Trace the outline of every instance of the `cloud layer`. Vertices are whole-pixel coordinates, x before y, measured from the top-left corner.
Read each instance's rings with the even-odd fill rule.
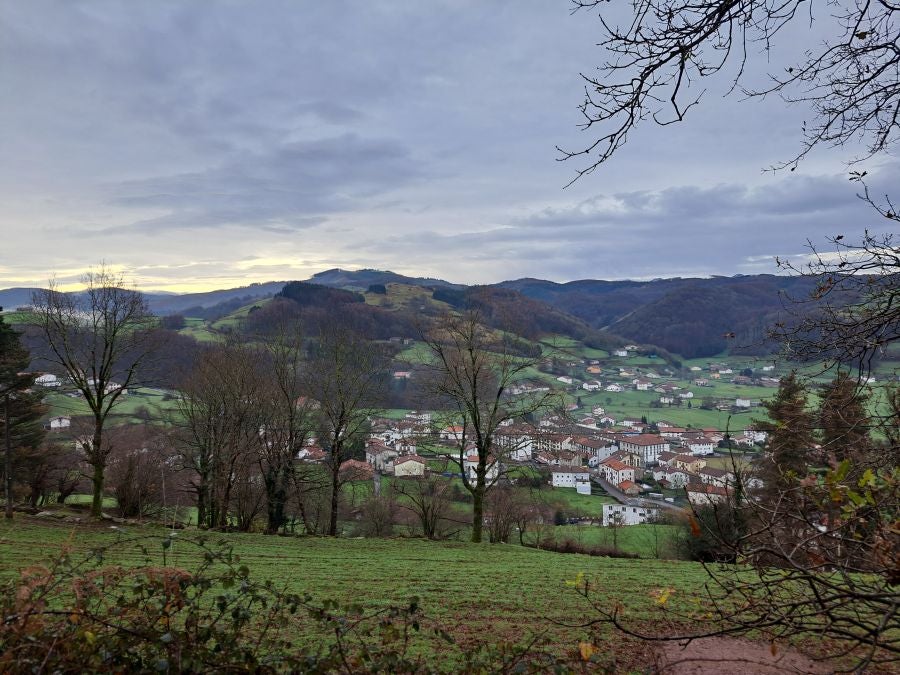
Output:
[[[772,256],[803,253],[805,242],[882,226],[858,199],[837,154],[821,153],[790,175],[761,173],[793,143],[804,111],[718,98],[713,91],[687,124],[642,130],[614,163],[563,191],[576,167],[556,161],[555,146],[576,147],[588,140],[577,128],[582,73],[599,64],[597,18],[586,13],[570,15],[565,4],[541,2],[329,3],[145,3],[32,1],[0,4],[0,74],[7,94],[0,103],[0,123],[6,131],[0,156],[0,287],[38,284],[54,273],[64,282],[101,259],[128,270],[144,288],[209,288],[269,279],[303,278],[328,267],[375,267],[475,283],[527,275],[562,280],[774,271]],[[869,167],[878,190],[896,185],[900,170],[891,164]]]

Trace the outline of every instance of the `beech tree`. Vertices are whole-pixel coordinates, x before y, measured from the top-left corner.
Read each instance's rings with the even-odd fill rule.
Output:
[[[110,414],[128,388],[139,383],[142,369],[156,353],[157,339],[150,330],[150,313],[144,296],[136,290],[126,288],[126,278],[103,265],[82,276],[83,291],[69,293],[61,292],[55,280],[50,280],[48,289],[37,291],[32,298],[35,321],[46,344],[49,362],[64,371],[84,398],[93,419],[93,432],[81,445],[86,461],[92,468],[92,495],[91,516],[100,518],[105,482],[105,470],[110,448],[104,441],[104,431]]]

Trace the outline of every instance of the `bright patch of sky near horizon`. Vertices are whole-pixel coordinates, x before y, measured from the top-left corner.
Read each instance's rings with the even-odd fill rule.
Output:
[[[325,269],[371,267],[465,283],[488,283],[527,275],[561,281],[583,278],[629,278],[775,272],[773,256],[803,256],[805,241],[883,227],[847,180],[846,163],[854,149],[817,152],[793,173],[766,173],[761,170],[797,150],[804,111],[774,102],[745,102],[720,96],[728,83],[723,79],[686,123],[661,129],[644,124],[612,163],[564,190],[577,165],[557,160],[556,144],[575,149],[590,139],[576,128],[583,87],[578,72],[589,72],[603,60],[597,14],[570,12],[566,0],[332,3],[260,2],[0,1],[0,199],[0,287],[43,285],[51,274],[70,288],[86,268],[103,260],[128,274],[141,288],[180,291],[222,288],[258,281],[302,279]],[[824,22],[796,25],[780,44],[796,50],[819,39]],[[888,157],[866,165],[878,187],[896,184],[900,168]],[[757,80],[798,53],[776,51],[749,73]],[[625,20],[627,5],[613,2],[602,11]]]

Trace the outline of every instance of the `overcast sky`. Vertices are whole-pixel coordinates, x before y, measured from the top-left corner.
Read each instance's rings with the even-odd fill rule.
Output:
[[[243,285],[253,281],[303,279],[324,269],[371,267],[479,284],[527,276],[563,281],[582,278],[634,278],[775,272],[773,256],[803,255],[806,241],[882,227],[847,180],[849,150],[817,152],[793,173],[769,173],[761,170],[797,151],[804,109],[721,97],[714,85],[687,123],[661,129],[646,125],[613,162],[564,190],[578,165],[557,160],[556,144],[573,149],[591,142],[578,128],[582,72],[591,72],[602,60],[597,13],[570,13],[567,0],[332,2],[0,0],[0,287],[43,285],[51,274],[66,284],[100,260],[127,272],[144,289],[199,290]],[[900,166],[886,158],[866,164],[878,188],[898,183]],[[786,36],[786,50],[819,39],[818,27],[803,24]],[[603,6],[611,19],[628,7]],[[768,66],[791,53],[775,51]]]

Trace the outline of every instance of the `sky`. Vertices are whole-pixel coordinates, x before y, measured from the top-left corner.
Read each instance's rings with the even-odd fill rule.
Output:
[[[383,2],[55,0],[0,0],[0,288],[44,285],[50,277],[71,288],[87,268],[104,263],[146,290],[193,291],[240,286],[259,281],[303,279],[329,268],[374,268],[471,284],[534,276],[554,281],[775,273],[774,256],[799,260],[829,235],[855,236],[884,227],[847,179],[853,148],[816,151],[792,173],[763,170],[799,150],[801,124],[810,111],[774,100],[748,101],[723,96],[728,81],[713,82],[685,123],[662,128],[642,123],[614,160],[568,187],[579,161],[560,162],[556,146],[579,150],[593,139],[578,127],[583,81],[603,60],[598,12],[571,12],[568,0]],[[822,36],[823,22],[795,26],[747,75],[758,80]],[[900,179],[900,163],[884,156],[866,163],[875,192]],[[613,1],[601,7],[607,21],[627,21],[628,4]]]

